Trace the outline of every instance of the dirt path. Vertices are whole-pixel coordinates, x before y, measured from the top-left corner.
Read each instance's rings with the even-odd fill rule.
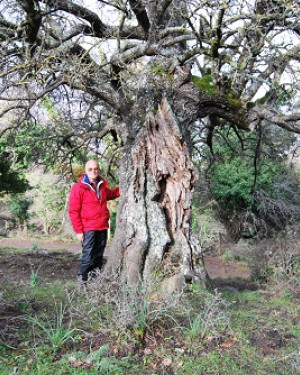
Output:
[[[224,259],[221,257],[213,257],[205,256],[204,259],[206,269],[210,277],[214,278],[216,277],[224,279],[231,278],[245,278],[245,279],[249,278],[249,271],[245,265],[239,263]]]
[[[16,248],[27,249],[36,249],[55,250],[64,250],[70,252],[74,254],[81,252],[81,247],[78,241],[65,241],[54,239],[53,240],[49,239],[40,239],[32,238],[34,239],[26,238],[0,238],[0,247]]]
[[[51,250],[64,250],[75,255],[81,253],[81,245],[76,240],[72,241],[66,241],[55,239],[52,240],[43,238],[39,239],[35,238],[0,238],[0,247],[28,249]],[[247,279],[249,277],[249,273],[247,269],[239,264],[223,259],[220,257],[211,257],[205,256],[205,266],[208,273],[211,278],[219,278],[223,279],[232,278],[243,278]],[[104,256],[109,256],[109,250],[107,247]]]

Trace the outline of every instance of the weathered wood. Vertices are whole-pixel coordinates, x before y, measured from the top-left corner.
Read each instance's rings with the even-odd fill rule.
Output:
[[[168,274],[182,273],[187,281],[191,281],[194,277],[193,248],[190,238],[190,219],[192,199],[195,177],[186,145],[182,138],[180,129],[169,104],[167,100],[163,100],[156,113],[149,113],[145,121],[145,125],[142,132],[137,136],[135,143],[126,154],[126,166],[121,166],[121,185],[126,187],[121,193],[121,199],[118,214],[119,223],[106,270],[106,271],[114,275],[118,274],[131,285],[141,280],[150,280],[152,275],[161,267],[167,257],[177,257],[176,265]]]

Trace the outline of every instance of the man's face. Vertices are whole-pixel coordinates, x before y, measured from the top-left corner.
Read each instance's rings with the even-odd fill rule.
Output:
[[[88,177],[91,182],[95,182],[96,181],[100,171],[98,163],[93,161],[89,161],[86,166],[85,171]]]

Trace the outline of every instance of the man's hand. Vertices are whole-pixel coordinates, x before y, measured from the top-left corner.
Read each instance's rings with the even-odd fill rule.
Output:
[[[81,242],[83,242],[84,238],[84,233],[77,233],[77,239]]]

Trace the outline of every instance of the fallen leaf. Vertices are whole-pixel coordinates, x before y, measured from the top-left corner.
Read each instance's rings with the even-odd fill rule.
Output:
[[[114,347],[113,349],[112,347],[112,351],[114,355],[117,355],[119,352],[118,348]]]
[[[232,342],[223,342],[220,346],[224,348],[230,348],[235,344]]]
[[[172,359],[170,358],[165,358],[162,362],[163,365],[167,367],[171,365],[172,363]]]
[[[144,354],[146,355],[150,355],[154,352],[149,348],[145,348],[144,350]]]
[[[78,368],[83,366],[84,364],[84,362],[79,360],[78,360],[76,361],[72,364],[73,369],[74,368]]]
[[[183,348],[175,348],[175,352],[180,353],[184,353],[185,351],[185,349]]]

